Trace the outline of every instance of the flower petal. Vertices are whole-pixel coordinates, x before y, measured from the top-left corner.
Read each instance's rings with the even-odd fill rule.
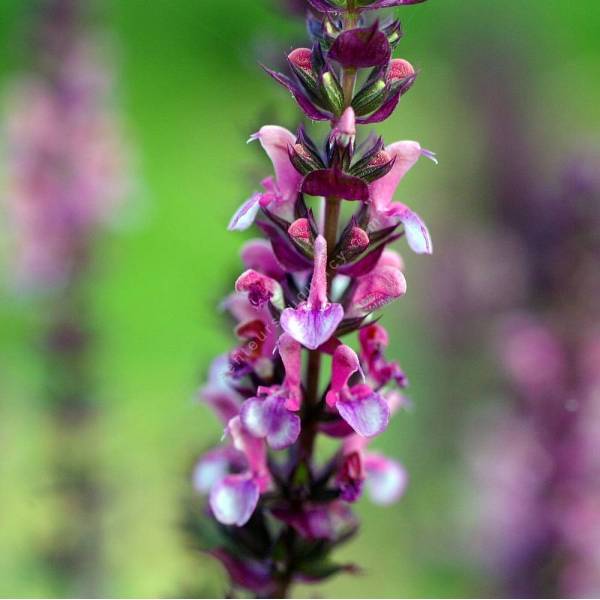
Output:
[[[285,272],[279,264],[268,240],[260,239],[251,239],[242,246],[240,256],[246,268],[255,270],[277,280],[281,280],[285,276]]]
[[[219,447],[206,453],[199,459],[194,468],[192,476],[193,484],[195,490],[202,494],[207,494],[215,484],[229,474],[233,469],[243,469],[246,464],[243,454],[231,447]]]
[[[264,440],[256,438],[248,432],[242,425],[241,418],[238,416],[230,420],[226,429],[232,436],[234,447],[245,455],[251,472],[255,475],[262,491],[268,487],[270,479],[267,463],[267,454]]]
[[[302,364],[301,345],[288,334],[283,332],[278,341],[278,348],[285,370],[285,378],[284,382],[288,392],[288,398],[286,402],[286,408],[293,411],[299,410],[301,399],[301,370]]]
[[[245,429],[254,436],[259,438],[263,438],[267,436],[269,429],[268,413],[265,409],[265,399],[255,397],[247,400],[243,403],[240,412],[240,419]]]
[[[393,196],[399,183],[404,176],[417,161],[421,155],[421,147],[419,143],[414,141],[400,141],[386,147],[385,151],[394,161],[392,167],[388,173],[382,177],[372,182],[369,187],[370,197],[371,202],[376,209],[381,211],[389,207],[392,201]]]
[[[240,231],[244,230],[250,227],[254,221],[254,220],[259,209],[259,202],[261,195],[260,193],[255,193],[239,207],[231,219],[228,226],[228,230],[233,231],[235,230]]]
[[[326,401],[329,406],[334,406],[339,396],[339,392],[346,387],[349,379],[356,371],[360,369],[359,359],[355,351],[347,345],[342,344],[335,350],[332,360],[332,372],[330,389],[326,396]]]
[[[290,162],[288,148],[296,143],[296,136],[291,132],[283,127],[272,125],[265,125],[251,137],[249,141],[257,139],[269,157],[273,165],[275,173],[275,178],[280,192],[285,201],[295,201],[299,190],[302,177]]]
[[[243,425],[252,435],[262,438],[266,437],[268,445],[272,448],[278,450],[288,447],[296,441],[300,432],[300,420],[298,416],[288,410],[285,406],[286,398],[273,396],[265,398],[251,398],[242,405],[240,416]]]
[[[211,490],[209,501],[212,510],[216,519],[222,524],[242,526],[249,520],[257,505],[260,493],[257,484],[249,474],[237,474],[227,476],[218,482]]]
[[[393,203],[388,214],[398,217],[403,224],[408,244],[411,249],[417,253],[421,253],[432,254],[433,248],[431,238],[428,229],[420,216],[405,205],[401,203]]]
[[[378,309],[406,293],[406,281],[404,275],[399,269],[389,266],[385,266],[377,268],[370,273],[360,278],[353,296],[352,307],[352,314],[365,314]]]
[[[366,484],[367,490],[372,501],[377,504],[386,505],[396,502],[403,494],[406,488],[408,482],[408,478],[405,468],[397,462],[382,455],[375,453],[368,453],[364,458],[363,464],[366,475]]]
[[[297,415],[285,408],[284,401],[276,406],[271,407],[270,424],[270,429],[267,438],[268,445],[275,450],[280,450],[288,447],[295,443],[298,438],[301,427],[301,423],[300,419]]]
[[[345,312],[340,304],[333,303],[318,309],[313,309],[304,304],[295,309],[287,308],[281,313],[280,326],[293,338],[309,349],[316,349],[330,338],[343,318]]]
[[[380,433],[386,429],[389,421],[390,411],[388,404],[379,394],[370,389],[367,385],[360,384],[351,388],[351,395],[349,399],[344,399],[337,402],[337,407],[338,411],[344,420],[360,435],[367,437],[371,437]]]

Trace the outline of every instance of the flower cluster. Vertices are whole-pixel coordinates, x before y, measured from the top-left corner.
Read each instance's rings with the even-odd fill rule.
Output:
[[[115,211],[127,194],[126,159],[118,123],[111,107],[112,85],[110,73],[104,66],[93,38],[78,30],[79,6],[70,0],[54,0],[40,4],[42,24],[35,35],[36,69],[16,79],[7,93],[3,144],[7,161],[7,191],[4,203],[10,234],[10,266],[16,286],[20,288],[54,288],[68,284],[70,278],[76,277],[88,258],[89,246],[96,231],[112,219]]]
[[[53,443],[46,470],[50,479],[46,492],[57,508],[56,517],[36,543],[54,587],[51,596],[101,597],[102,567],[101,500],[104,491],[98,476],[98,459],[94,431],[97,403],[93,382],[93,336],[90,324],[88,284],[96,234],[114,217],[115,210],[125,198],[129,182],[126,172],[125,149],[111,101],[113,87],[110,69],[100,58],[98,39],[86,26],[86,3],[78,0],[44,0],[31,4],[31,64],[28,72],[17,76],[8,88],[2,143],[7,188],[1,202],[9,240],[7,268],[11,286],[20,292],[43,292],[37,305],[40,318],[39,342],[34,346],[45,369],[42,384]]]
[[[594,173],[581,162],[569,171],[562,190],[542,195],[547,212],[543,234],[525,257],[527,266],[532,267],[530,308],[513,310],[502,318],[498,342],[498,353],[515,405],[495,416],[491,431],[486,426],[483,436],[471,449],[475,476],[479,487],[482,516],[480,531],[489,565],[508,593],[528,597],[551,595],[574,597],[592,597],[600,588],[599,568],[600,522],[597,507],[600,500],[598,447],[597,443],[600,424],[600,337],[598,304],[591,299],[598,294],[597,283],[593,283],[599,249],[600,214],[598,210],[598,182],[593,184]],[[567,288],[569,300],[563,295]]]
[[[288,74],[264,70],[291,93],[303,113],[311,120],[330,122],[330,130],[321,144],[313,139],[302,125],[295,134],[277,125],[266,125],[249,138],[260,144],[272,162],[274,172],[261,182],[262,190],[253,194],[234,214],[228,229],[241,231],[255,224],[266,238],[248,240],[240,253],[245,269],[235,283],[235,292],[222,303],[236,322],[237,348],[215,360],[201,397],[223,421],[225,443],[205,454],[196,465],[193,478],[196,491],[208,495],[210,510],[218,524],[220,542],[209,549],[226,567],[234,584],[264,595],[284,595],[293,581],[316,581],[353,566],[330,563],[329,552],[352,535],[358,526],[348,504],[357,500],[365,486],[374,502],[387,505],[401,497],[408,477],[400,464],[368,448],[371,439],[386,430],[391,414],[403,404],[407,378],[398,364],[387,357],[388,335],[374,313],[407,292],[402,259],[389,245],[404,235],[415,253],[432,253],[430,233],[417,213],[393,197],[404,174],[423,156],[435,160],[434,155],[412,140],[386,145],[380,136],[357,140],[357,125],[378,122],[390,116],[402,95],[412,86],[417,72],[407,60],[390,58],[402,34],[398,20],[370,20],[369,10],[416,2],[407,0],[345,1],[310,0],[308,25],[313,47],[295,49],[287,56]],[[316,460],[315,441],[319,434],[341,440],[340,449],[325,461]],[[353,349],[344,338],[357,332],[358,350]],[[325,366],[329,367],[327,386],[323,386]]]

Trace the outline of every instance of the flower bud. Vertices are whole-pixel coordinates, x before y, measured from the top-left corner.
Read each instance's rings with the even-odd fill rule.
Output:
[[[300,218],[289,225],[288,231],[289,235],[296,241],[301,242],[307,242],[311,241],[312,234],[309,222],[307,218]]]
[[[319,157],[316,157],[307,147],[300,143],[297,143],[289,147],[289,155],[290,161],[297,171],[303,175],[305,175],[313,171],[323,168],[323,164]]]
[[[319,85],[317,77],[313,71],[312,62],[312,51],[307,48],[297,48],[290,53],[287,58],[291,69],[307,92],[311,99],[316,100],[320,97]]]
[[[356,133],[355,114],[353,108],[348,106],[344,111],[340,118],[335,125],[330,136],[330,140],[334,143],[343,148],[349,148],[351,152],[354,148],[354,144]]]
[[[295,243],[303,249],[312,254],[313,235],[308,218],[299,218],[290,225],[288,229],[288,233]]]
[[[288,59],[290,63],[299,68],[306,71],[312,71],[312,51],[308,48],[297,48],[288,55]]]
[[[412,65],[407,61],[403,59],[393,59],[390,63],[388,72],[386,78],[386,80],[390,83],[407,78],[415,75],[415,71]]]
[[[368,234],[364,230],[359,227],[353,227],[351,230],[348,242],[349,248],[356,251],[362,251],[367,247],[369,243],[369,239]]]
[[[375,180],[380,178],[387,174],[393,165],[394,161],[391,155],[386,150],[380,150],[372,156],[368,162],[361,164],[357,164],[354,169],[351,170],[352,174],[370,183]]]

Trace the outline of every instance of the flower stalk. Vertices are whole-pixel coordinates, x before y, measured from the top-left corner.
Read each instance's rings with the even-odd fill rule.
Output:
[[[408,61],[390,58],[399,40],[399,21],[389,20],[368,24],[366,13],[380,8],[417,3],[413,0],[346,1],[310,0],[308,18],[313,47],[296,49],[288,55],[289,75],[265,68],[267,74],[289,91],[308,119],[330,122],[323,143],[313,141],[302,125],[296,133],[268,124],[249,139],[259,142],[273,163],[274,175],[261,181],[263,189],[244,202],[230,221],[229,230],[245,230],[255,223],[268,240],[250,240],[241,253],[246,270],[235,284],[236,292],[223,303],[236,322],[240,346],[215,361],[200,397],[214,409],[225,425],[225,443],[199,459],[193,473],[195,491],[209,496],[207,519],[200,524],[192,514],[189,524],[195,542],[223,563],[233,585],[266,597],[287,597],[292,583],[322,581],[338,573],[356,573],[357,565],[334,563],[332,552],[355,534],[359,525],[350,508],[366,487],[375,502],[389,505],[403,494],[407,477],[400,464],[368,449],[369,441],[386,430],[391,414],[403,405],[406,380],[399,365],[385,358],[388,334],[377,322],[375,312],[407,292],[401,257],[388,246],[402,236],[417,253],[432,253],[428,229],[417,214],[392,198],[401,179],[421,155],[434,156],[414,141],[385,145],[380,137],[356,145],[357,125],[379,122],[389,117],[416,77]],[[339,449],[324,461],[314,450],[319,435],[340,440]],[[361,349],[357,352],[342,338],[357,331]],[[341,222],[343,202],[356,209],[347,222]]]

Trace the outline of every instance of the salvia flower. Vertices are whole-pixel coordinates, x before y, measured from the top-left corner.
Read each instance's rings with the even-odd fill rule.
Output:
[[[416,142],[399,142],[386,146],[381,137],[360,138],[359,125],[387,119],[415,79],[415,70],[407,60],[390,58],[401,36],[399,21],[365,20],[364,11],[415,2],[353,2],[314,0],[309,18],[312,46],[295,48],[287,57],[289,75],[265,69],[290,92],[304,114],[314,121],[329,121],[329,131],[317,143],[301,125],[295,134],[277,125],[266,125],[249,139],[258,141],[272,162],[274,173],[262,181],[263,191],[254,193],[234,214],[228,228],[239,231],[255,224],[267,239],[252,239],[242,247],[243,270],[223,306],[234,318],[239,345],[215,361],[201,396],[227,427],[223,444],[207,452],[195,466],[193,477],[195,491],[209,497],[210,513],[218,524],[218,540],[212,539],[209,552],[224,564],[234,585],[262,594],[285,596],[293,582],[318,582],[337,572],[356,572],[356,566],[331,562],[330,551],[354,535],[358,526],[349,504],[358,500],[365,489],[375,503],[387,506],[403,495],[408,478],[401,464],[367,448],[368,443],[386,430],[393,412],[406,402],[399,390],[408,384],[400,365],[386,356],[390,336],[377,321],[377,312],[407,292],[403,260],[389,245],[404,236],[416,253],[432,253],[430,234],[419,215],[393,198],[403,176],[422,156],[435,157]],[[340,448],[322,464],[313,451],[319,434],[340,440]],[[357,332],[360,353],[343,336]]]

